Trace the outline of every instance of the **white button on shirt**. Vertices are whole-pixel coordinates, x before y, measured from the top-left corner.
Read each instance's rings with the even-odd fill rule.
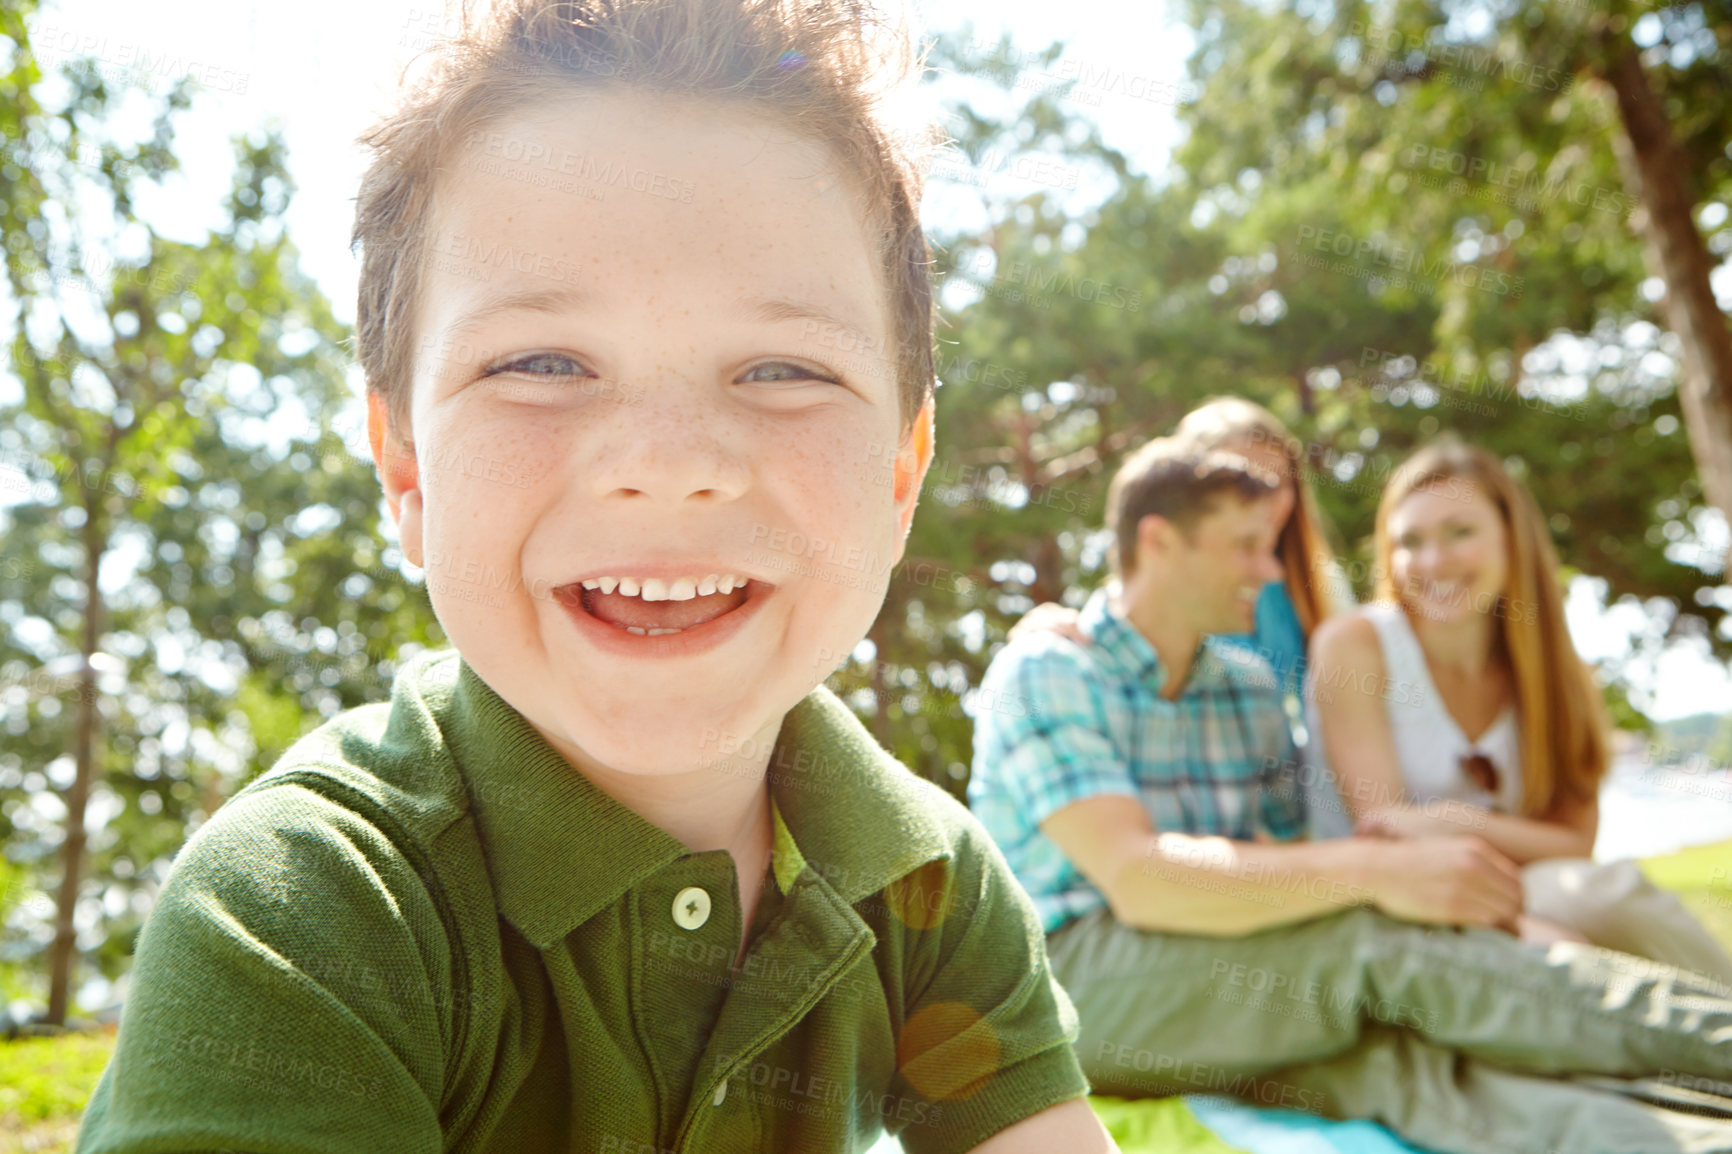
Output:
[[[673,918],[677,925],[686,930],[697,930],[707,922],[711,909],[711,898],[703,888],[692,886],[681,890],[675,897],[672,909]]]

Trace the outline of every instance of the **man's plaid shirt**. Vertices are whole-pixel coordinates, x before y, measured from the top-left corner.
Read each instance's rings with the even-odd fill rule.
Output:
[[[1086,649],[1051,632],[1018,639],[996,655],[985,676],[976,703],[973,773],[968,792],[971,809],[999,844],[1015,874],[1033,898],[1048,934],[1106,901],[1038,827],[1047,817],[1076,801],[1106,793],[1140,798],[1157,831],[1252,840],[1260,831],[1279,841],[1296,840],[1305,830],[1306,813],[1293,738],[1271,667],[1260,657],[1212,639],[1206,640],[1176,701],[1158,696],[1166,675],[1150,642],[1111,608],[1105,589],[1096,592],[1082,611],[1078,627],[1093,642]]]

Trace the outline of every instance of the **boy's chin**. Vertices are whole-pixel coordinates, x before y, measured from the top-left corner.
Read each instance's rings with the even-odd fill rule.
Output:
[[[670,777],[707,771],[736,776],[755,776],[766,764],[780,727],[770,728],[764,737],[743,736],[724,726],[711,726],[697,729],[678,727],[647,742],[636,734],[636,739],[614,743],[603,738],[586,751],[598,762],[618,775],[643,778]]]
[[[673,775],[706,768],[733,771],[739,763],[765,763],[787,710],[770,708],[691,710],[664,703],[658,706],[609,708],[591,714],[590,724],[596,727],[578,741],[593,760],[622,774],[648,777]]]

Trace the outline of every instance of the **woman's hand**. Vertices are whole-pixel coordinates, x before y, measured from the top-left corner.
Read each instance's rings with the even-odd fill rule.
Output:
[[[1080,618],[1078,611],[1056,603],[1046,602],[1038,605],[1022,617],[1008,632],[1008,639],[1012,640],[1042,632],[1054,632],[1080,645],[1087,646],[1091,644],[1089,638],[1080,631],[1077,624]]]

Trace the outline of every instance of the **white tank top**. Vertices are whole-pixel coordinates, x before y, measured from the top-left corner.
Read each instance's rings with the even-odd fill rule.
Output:
[[[1379,603],[1365,606],[1360,612],[1375,625],[1384,657],[1387,679],[1382,692],[1406,789],[1415,803],[1452,800],[1505,813],[1520,813],[1522,794],[1517,710],[1512,703],[1476,741],[1471,741],[1448,711],[1430,675],[1421,646],[1404,611],[1396,604]],[[1474,753],[1485,755],[1498,770],[1498,793],[1493,795],[1474,782],[1461,766],[1461,758]],[[1322,737],[1313,694],[1352,691],[1347,687],[1316,686],[1307,695],[1307,719],[1312,741],[1314,762],[1323,763]]]

